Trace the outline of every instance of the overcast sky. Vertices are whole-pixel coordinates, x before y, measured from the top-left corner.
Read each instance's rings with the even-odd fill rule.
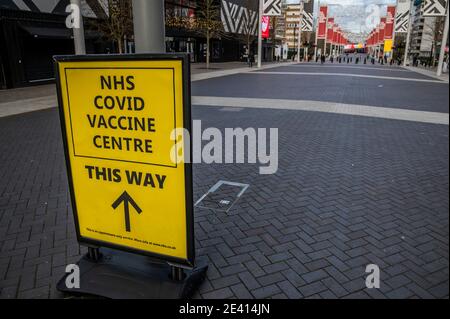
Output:
[[[330,16],[334,16],[337,23],[347,31],[359,33],[360,32],[369,32],[373,29],[374,25],[379,22],[379,15],[384,16],[386,15],[386,5],[391,4],[395,4],[397,0],[321,0],[320,4],[327,4],[330,8]],[[286,0],[290,3],[299,3],[299,0]],[[317,15],[318,0],[315,0],[316,7],[315,12]]]

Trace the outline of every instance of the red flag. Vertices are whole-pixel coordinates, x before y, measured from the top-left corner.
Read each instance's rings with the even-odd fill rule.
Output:
[[[380,26],[378,25],[376,28],[376,30],[374,36],[374,45],[378,45],[379,43]]]
[[[329,19],[328,17],[327,28],[327,42],[331,42],[330,43],[333,41],[334,29],[334,18],[330,17]]]
[[[318,33],[317,38],[320,39],[326,39],[327,25],[328,7],[326,6],[321,6],[320,9],[319,18],[318,29]]]
[[[270,17],[268,16],[262,16],[262,22],[261,20],[262,25],[262,29],[261,27],[262,33],[262,38],[266,39],[270,37]]]
[[[381,23],[380,23],[378,43],[380,44],[384,44],[385,35],[386,21],[387,20],[385,16],[384,18],[381,18]]]
[[[385,32],[385,39],[390,40],[394,39],[393,38],[394,28],[394,23],[396,12],[396,6],[388,6],[387,11],[386,25]]]
[[[336,24],[333,28],[333,39],[332,43],[336,45],[337,43],[338,45],[338,27]]]

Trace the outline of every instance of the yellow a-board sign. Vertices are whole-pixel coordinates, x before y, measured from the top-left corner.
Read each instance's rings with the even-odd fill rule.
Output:
[[[164,55],[133,55],[61,56],[55,57],[60,113],[73,209],[79,242],[83,244],[109,247],[159,258],[174,263],[193,266],[194,256],[192,191],[192,169],[190,165],[176,158],[185,153],[173,138],[173,131],[179,127],[191,131],[189,62],[186,55]]]
[[[385,40],[384,45],[384,53],[388,53],[392,52],[393,46],[393,40]]]

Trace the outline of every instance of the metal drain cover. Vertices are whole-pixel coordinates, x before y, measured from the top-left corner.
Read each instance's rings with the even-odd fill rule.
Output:
[[[195,207],[200,208],[207,209],[215,211],[227,213],[242,196],[245,192],[248,189],[249,185],[240,183],[225,181],[219,181],[205,194],[195,203]]]

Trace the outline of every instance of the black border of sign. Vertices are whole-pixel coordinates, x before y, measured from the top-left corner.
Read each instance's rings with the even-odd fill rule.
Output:
[[[127,252],[146,256],[171,263],[193,268],[195,264],[194,216],[193,199],[193,179],[191,159],[192,155],[192,133],[191,98],[191,84],[190,63],[189,54],[175,54],[144,54],[122,55],[118,54],[102,55],[79,55],[53,56],[60,118],[62,134],[70,192],[78,242],[89,247],[107,247]],[[185,179],[186,228],[187,242],[187,259],[183,259],[171,256],[154,253],[147,251],[114,244],[107,242],[84,237],[80,236],[80,231],[72,174],[70,158],[68,148],[67,133],[63,103],[59,63],[64,62],[96,62],[109,61],[182,61],[183,103],[183,122],[184,128],[190,133],[190,149],[188,163],[184,163]]]

